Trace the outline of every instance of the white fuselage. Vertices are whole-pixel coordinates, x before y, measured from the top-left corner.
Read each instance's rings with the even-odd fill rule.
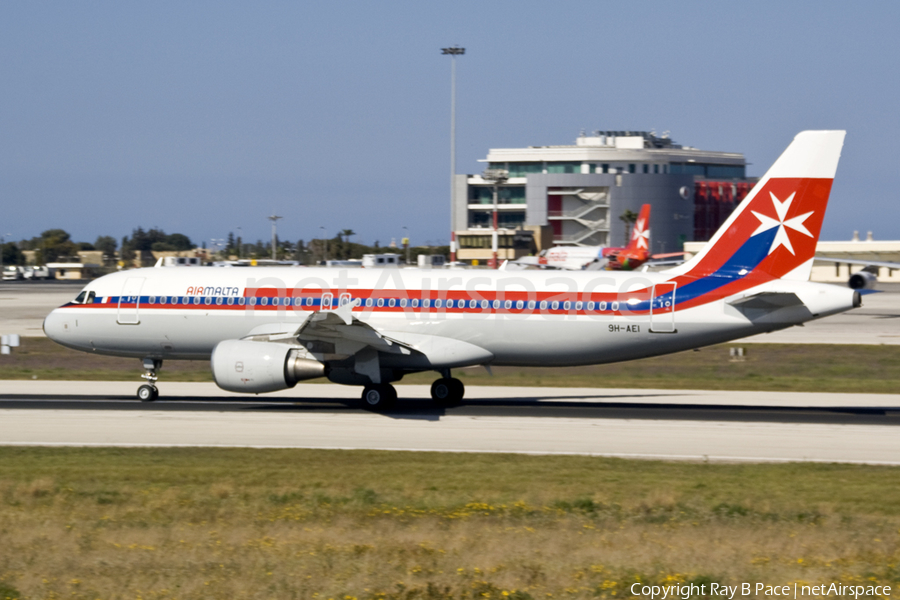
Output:
[[[243,338],[261,326],[277,324],[287,331],[299,326],[315,311],[328,311],[346,303],[356,304],[351,314],[381,334],[402,341],[420,334],[472,344],[489,352],[494,365],[566,366],[613,362],[663,354],[721,342],[778,329],[853,308],[854,292],[843,287],[775,280],[730,297],[716,298],[680,310],[653,305],[655,285],[667,281],[666,273],[521,271],[517,272],[279,267],[263,268],[172,268],[137,269],[108,275],[86,285],[85,291],[94,295],[92,304],[70,304],[56,309],[45,319],[44,330],[51,339],[71,348],[100,354],[157,359],[207,359],[219,342]],[[734,300],[763,292],[793,293],[804,303],[754,317],[754,312],[735,308]]]

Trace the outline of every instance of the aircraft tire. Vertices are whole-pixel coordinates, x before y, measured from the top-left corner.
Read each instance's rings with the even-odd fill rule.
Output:
[[[366,386],[363,391],[361,398],[366,408],[374,410],[383,410],[390,407],[396,402],[397,396],[396,388],[389,384],[372,384]]]
[[[137,397],[140,401],[145,402],[151,402],[155,401],[158,397],[158,390],[155,386],[147,385],[141,385],[138,389],[137,393]]]
[[[455,378],[441,378],[433,382],[431,389],[431,397],[435,402],[446,405],[450,405],[458,403],[462,400],[464,393],[464,387],[462,382]]]
[[[449,378],[453,395],[457,402],[460,402],[464,397],[465,393],[465,389],[464,385],[462,381],[456,378]]]

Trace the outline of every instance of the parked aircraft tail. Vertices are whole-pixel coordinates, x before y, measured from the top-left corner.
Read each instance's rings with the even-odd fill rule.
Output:
[[[745,279],[760,283],[774,279],[808,281],[822,223],[845,135],[845,131],[805,131],[800,133],[715,234],[701,252],[684,264],[670,271],[673,275],[682,275],[691,279],[710,278],[730,280]]]
[[[649,253],[649,242],[650,230],[649,223],[651,204],[643,204],[638,217],[632,230],[631,237],[626,247],[626,250],[643,250]]]

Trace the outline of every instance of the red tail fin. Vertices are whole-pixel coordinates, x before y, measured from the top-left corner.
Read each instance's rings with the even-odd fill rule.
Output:
[[[650,234],[649,223],[651,204],[644,204],[641,208],[638,218],[635,223],[630,239],[625,250],[641,250],[649,252],[649,236]]]

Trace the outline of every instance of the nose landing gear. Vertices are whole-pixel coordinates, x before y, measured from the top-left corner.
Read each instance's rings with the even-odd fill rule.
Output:
[[[158,379],[157,372],[162,366],[162,359],[144,358],[142,364],[146,372],[140,376],[147,381],[147,384],[141,385],[137,391],[137,398],[143,402],[154,402],[158,397],[159,393],[155,384]]]

